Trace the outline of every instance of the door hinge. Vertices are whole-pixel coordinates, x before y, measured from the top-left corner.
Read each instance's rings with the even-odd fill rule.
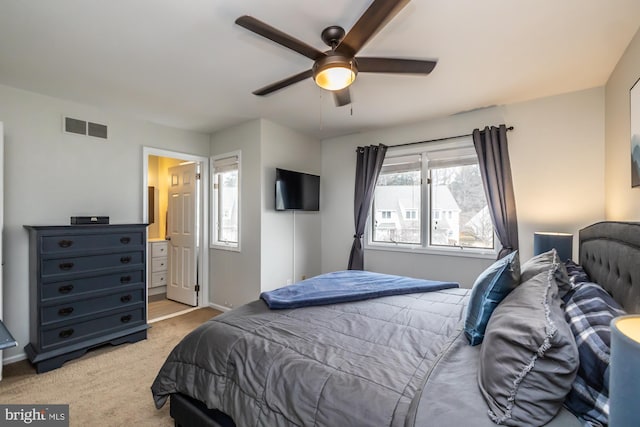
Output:
[[[201,179],[201,173],[196,173],[196,179],[199,180]]]
[[[201,285],[197,284],[195,286],[195,291],[198,292],[200,291],[200,286]]]

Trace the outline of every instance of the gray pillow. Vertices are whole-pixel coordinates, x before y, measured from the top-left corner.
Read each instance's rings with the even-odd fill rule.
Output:
[[[467,308],[464,329],[465,335],[472,346],[482,342],[488,321],[497,306],[520,282],[520,269],[518,252],[517,250],[496,261],[479,275],[474,284]]]
[[[479,387],[489,407],[489,415],[494,423],[512,426],[540,426],[550,421],[561,408],[575,378],[579,363],[577,347],[571,331],[565,320],[554,276],[555,269],[553,266],[520,284],[496,308],[488,323],[480,355],[478,378]]]
[[[521,270],[521,280],[523,283],[543,271],[547,271],[551,268],[554,268],[554,276],[557,282],[559,295],[562,299],[572,288],[568,272],[564,263],[560,259],[555,249],[551,250],[533,257],[523,264]]]

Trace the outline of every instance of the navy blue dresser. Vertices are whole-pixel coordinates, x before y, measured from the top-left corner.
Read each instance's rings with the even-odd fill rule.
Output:
[[[119,225],[25,226],[29,232],[30,310],[30,342],[25,348],[27,356],[39,374],[59,367],[65,362],[82,355],[90,348],[109,343],[114,345],[142,340],[147,337],[146,305],[146,224]]]

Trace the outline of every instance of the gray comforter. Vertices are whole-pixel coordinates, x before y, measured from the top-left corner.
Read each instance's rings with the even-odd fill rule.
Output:
[[[157,408],[166,402],[169,394],[179,392],[195,398],[231,416],[238,426],[403,426],[410,412],[415,410],[414,400],[438,357],[457,335],[460,330],[469,289],[451,289],[434,292],[392,296],[357,302],[286,310],[269,310],[264,302],[259,300],[212,319],[193,331],[174,349],[151,386]]]
[[[189,334],[171,353],[151,387],[156,406],[160,409],[171,393],[184,393],[231,416],[238,426],[367,426],[446,427],[455,426],[486,427],[495,426],[487,415],[487,407],[478,389],[476,377],[480,346],[468,346],[462,330],[469,289],[450,289],[434,292],[385,297],[358,302],[284,310],[269,310],[263,301],[259,300],[212,319]],[[548,426],[579,426],[575,418],[564,409]]]

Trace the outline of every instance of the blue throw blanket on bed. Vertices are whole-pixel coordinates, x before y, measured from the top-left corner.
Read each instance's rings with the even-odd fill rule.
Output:
[[[459,283],[427,280],[355,270],[348,270],[323,274],[273,291],[263,292],[260,296],[271,309],[281,309],[330,304],[361,300],[385,296],[432,291],[459,287]]]

